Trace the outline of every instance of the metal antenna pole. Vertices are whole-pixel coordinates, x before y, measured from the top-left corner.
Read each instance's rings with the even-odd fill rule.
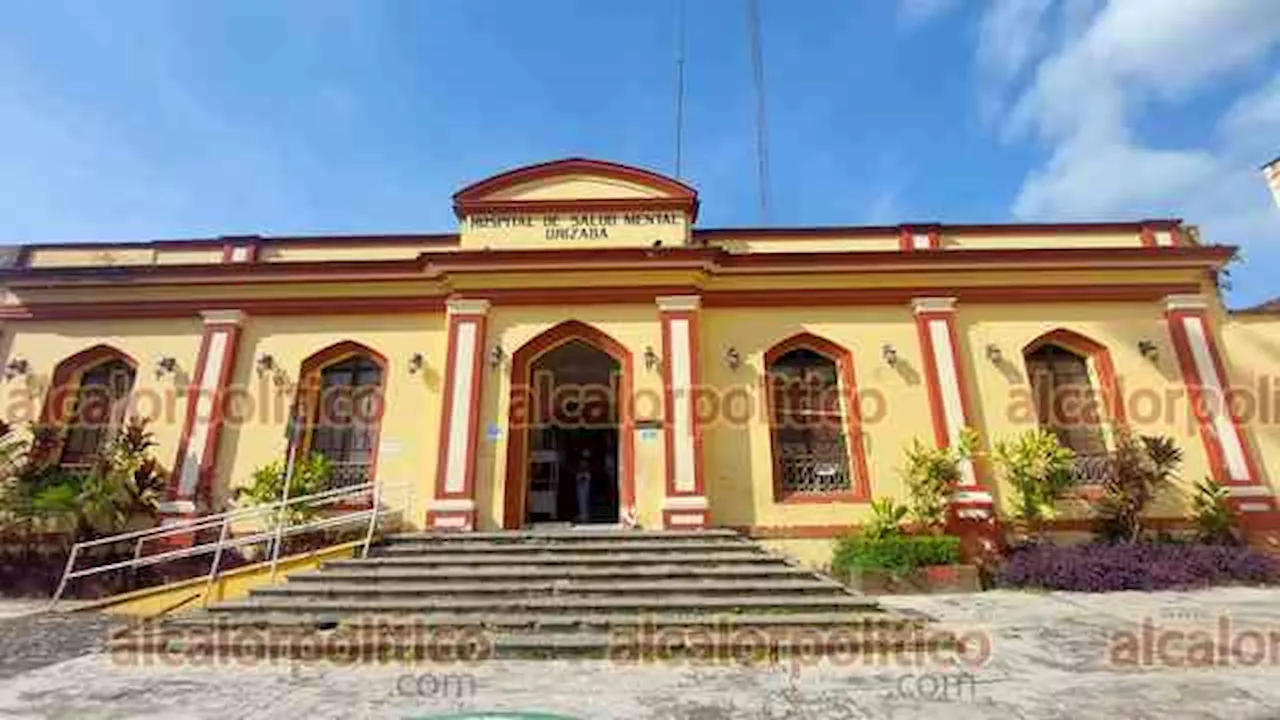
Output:
[[[758,0],[747,0],[749,35],[754,88],[756,97],[756,134],[757,168],[761,222],[766,225],[768,221],[769,195],[768,153],[764,70],[762,43]]]
[[[678,0],[677,13],[677,38],[676,57],[677,83],[675,117],[675,168],[674,175],[678,180],[682,175],[683,117],[684,113],[684,82],[685,46],[686,0]]]

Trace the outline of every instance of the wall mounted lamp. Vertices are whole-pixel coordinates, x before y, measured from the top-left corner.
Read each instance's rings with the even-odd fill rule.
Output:
[[[996,344],[992,343],[986,346],[985,353],[989,361],[996,365],[1000,365],[1003,360],[1003,355],[1001,349]]]
[[[424,354],[420,352],[415,352],[410,357],[408,363],[408,369],[411,375],[417,373],[423,370],[426,364],[426,358]]]
[[[646,369],[652,370],[658,366],[660,359],[652,346],[646,346],[643,356]]]
[[[506,355],[504,349],[499,345],[495,345],[491,350],[489,359],[491,368],[497,369],[502,365]]]
[[[277,366],[272,355],[264,353],[259,355],[255,362],[255,368],[259,377],[263,376],[272,371],[276,370]]]
[[[1148,339],[1143,339],[1138,342],[1138,351],[1143,357],[1153,362],[1157,362],[1159,355],[1159,351],[1156,343]]]
[[[741,365],[742,360],[739,352],[735,347],[731,346],[725,351],[725,361],[730,370],[737,370]]]
[[[163,356],[157,360],[155,374],[158,379],[166,375],[171,375],[176,374],[177,368],[177,360],[172,356]]]
[[[885,363],[891,367],[895,367],[899,360],[896,349],[892,344],[886,343],[882,346],[882,357]]]
[[[15,357],[9,361],[5,367],[4,372],[5,379],[9,380],[20,375],[26,376],[30,372],[30,367],[28,361],[24,359]]]

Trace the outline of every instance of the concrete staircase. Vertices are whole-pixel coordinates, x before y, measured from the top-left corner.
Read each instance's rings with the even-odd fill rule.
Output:
[[[883,611],[874,601],[851,593],[835,581],[792,564],[730,531],[535,530],[514,532],[417,533],[388,536],[368,558],[330,562],[318,570],[290,575],[285,583],[254,590],[247,599],[214,604],[204,611],[174,616],[124,632],[112,641],[112,651],[340,659],[350,661],[430,658],[474,660],[496,657],[607,657],[623,660],[664,659],[668,657],[737,658],[805,652],[816,654],[923,650],[929,645],[918,619]]]

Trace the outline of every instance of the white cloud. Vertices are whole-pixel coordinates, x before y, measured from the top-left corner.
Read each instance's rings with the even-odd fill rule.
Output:
[[[1092,0],[1058,0],[1055,13],[1049,0],[993,0],[982,20],[977,59],[986,80],[1017,99],[1003,129],[1009,137],[1033,137],[1046,144],[1051,154],[1043,166],[1029,172],[1011,209],[1018,218],[1041,219],[1179,216],[1202,226],[1208,242],[1239,243],[1256,256],[1278,252],[1262,239],[1280,237],[1280,218],[1269,199],[1256,167],[1280,149],[1265,147],[1280,137],[1280,77],[1237,100],[1222,115],[1212,136],[1183,147],[1161,147],[1140,135],[1138,120],[1197,99],[1197,94],[1252,68],[1280,43],[1280,3],[1246,0],[1111,0],[1102,5]],[[1017,80],[1033,67],[1025,83]]]

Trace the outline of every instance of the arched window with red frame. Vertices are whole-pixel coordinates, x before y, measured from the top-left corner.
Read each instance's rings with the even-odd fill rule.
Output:
[[[861,501],[869,498],[869,488],[852,360],[848,350],[820,337],[805,333],[788,339],[770,349],[765,356],[774,474],[775,499],[782,501]]]
[[[45,425],[56,430],[57,446],[52,455],[58,466],[72,471],[87,470],[99,459],[110,441],[126,421],[131,393],[135,384],[137,363],[129,356],[111,346],[99,345],[66,358],[55,368],[51,387],[42,418]]]
[[[298,408],[305,414],[306,424],[301,446],[303,454],[319,453],[331,463],[331,486],[337,487],[363,484],[374,480],[383,407],[386,360],[382,355],[358,343],[348,341],[325,348],[303,362]]]
[[[1106,427],[1124,424],[1123,406],[1111,356],[1104,345],[1073,331],[1057,329],[1040,336],[1024,347],[1023,355],[1039,427],[1055,434],[1061,445],[1076,452],[1075,469],[1077,479],[1084,484],[1095,484],[1101,480],[1107,466],[1108,446]]]

